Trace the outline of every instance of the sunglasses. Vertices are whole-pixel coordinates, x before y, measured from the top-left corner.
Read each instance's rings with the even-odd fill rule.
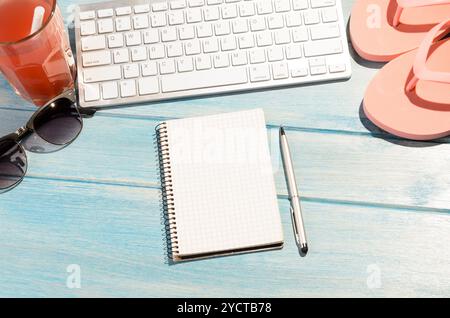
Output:
[[[25,150],[37,153],[50,153],[60,150],[73,142],[81,132],[83,124],[82,117],[77,107],[75,93],[72,89],[63,93],[52,100],[35,112],[26,125],[15,132],[4,137],[0,138],[0,193],[10,190],[19,184],[23,179],[27,170],[27,158]]]

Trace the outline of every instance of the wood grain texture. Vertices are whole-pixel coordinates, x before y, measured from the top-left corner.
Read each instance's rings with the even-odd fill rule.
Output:
[[[353,77],[350,81],[318,85],[103,110],[86,121],[83,132],[73,145],[57,153],[44,155],[29,154],[29,175],[18,188],[0,196],[0,296],[182,296],[304,297],[317,296],[450,296],[450,255],[447,247],[450,223],[450,155],[448,138],[435,142],[404,142],[366,125],[367,121],[359,112],[366,85],[381,65],[353,62]],[[267,119],[280,207],[284,225],[286,245],[283,250],[207,260],[171,266],[166,263],[160,214],[158,183],[153,138],[154,127],[161,120],[246,109],[263,107]],[[287,126],[302,195],[312,254],[300,260],[294,246],[285,187],[278,155],[277,127],[280,123]],[[0,134],[9,133],[26,122],[34,109],[15,95],[4,80],[0,78]],[[79,263],[82,270],[82,288],[74,291],[66,287],[66,266]],[[95,1],[60,0],[59,4],[67,19],[76,4]],[[369,288],[367,281],[373,269],[380,270],[381,288]],[[343,0],[345,14],[348,18],[353,1]]]
[[[22,192],[10,192],[3,196],[0,211],[2,226],[0,246],[0,296],[214,296],[419,296],[434,296],[446,294],[450,291],[450,269],[448,262],[447,235],[450,229],[450,219],[445,214],[438,214],[311,202],[304,202],[305,220],[308,226],[311,252],[306,258],[299,258],[293,238],[287,200],[279,200],[286,241],[284,250],[213,259],[169,266],[165,262],[165,253],[159,208],[159,192],[154,189],[60,181],[43,181],[30,178],[21,185]],[[70,264],[80,264],[82,276],[82,288],[76,291],[66,288],[66,267]],[[378,266],[380,273],[381,288],[370,289],[367,284],[368,267]],[[29,196],[25,202],[21,200],[24,192]]]

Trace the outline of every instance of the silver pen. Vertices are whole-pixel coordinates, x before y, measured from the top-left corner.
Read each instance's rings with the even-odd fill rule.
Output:
[[[298,192],[296,180],[290,151],[286,135],[283,127],[280,127],[280,145],[281,153],[285,175],[289,197],[290,203],[290,211],[292,219],[296,242],[302,256],[306,255],[308,251],[308,247],[307,242],[302,215],[300,199]]]

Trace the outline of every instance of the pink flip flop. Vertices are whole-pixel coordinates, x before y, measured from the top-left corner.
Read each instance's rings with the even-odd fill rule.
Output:
[[[373,123],[389,133],[405,138],[415,140],[430,140],[450,135],[450,38],[443,39],[450,31],[450,18],[446,20],[433,28],[424,38],[419,48],[403,55],[385,65],[371,82],[367,90],[363,104],[365,114]]]
[[[450,0],[357,0],[352,10],[349,29],[351,41],[357,53],[363,58],[367,60],[379,62],[387,62],[401,55],[418,47],[422,41],[425,35],[430,29],[444,20],[450,18]]]

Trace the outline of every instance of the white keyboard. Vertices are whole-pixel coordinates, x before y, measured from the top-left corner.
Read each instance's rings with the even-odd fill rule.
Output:
[[[171,1],[151,0],[121,0],[112,2],[81,5],[76,16],[76,35],[79,97],[80,107],[102,107],[196,96],[350,78],[351,68],[345,27],[340,0],[175,0]]]

